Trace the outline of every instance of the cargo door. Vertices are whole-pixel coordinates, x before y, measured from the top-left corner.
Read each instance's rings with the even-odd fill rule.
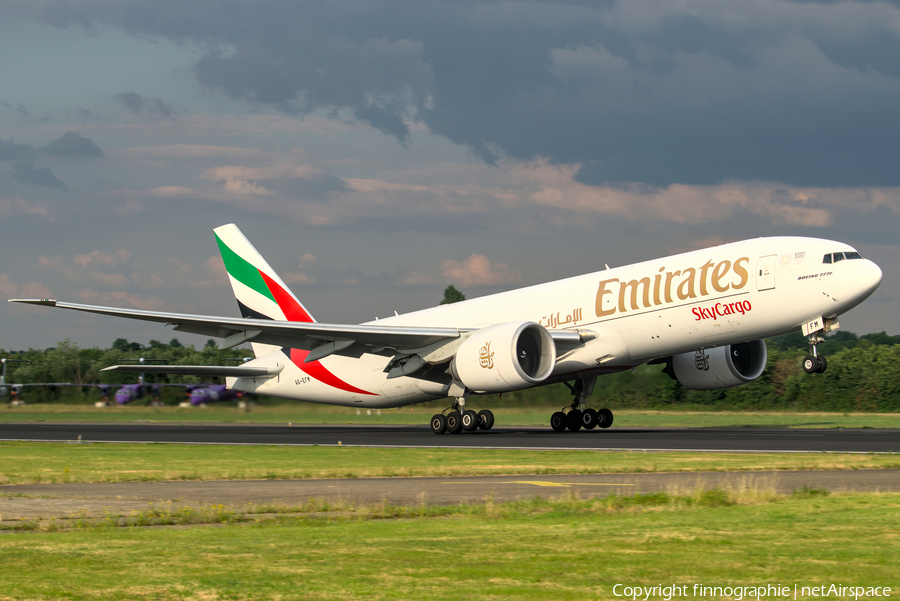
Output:
[[[757,264],[757,287],[758,291],[770,290],[775,288],[775,267],[777,258],[776,254],[760,257]]]

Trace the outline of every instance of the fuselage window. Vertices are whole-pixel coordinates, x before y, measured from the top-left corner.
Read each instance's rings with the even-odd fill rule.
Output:
[[[844,254],[840,252],[836,252],[838,253],[833,253],[833,262],[836,263],[844,259]]]
[[[845,253],[844,254],[846,259],[850,260],[855,259],[863,259],[863,258],[860,253],[856,252],[847,252]]]
[[[825,255],[824,254],[823,263],[827,264],[831,264],[832,262],[832,256],[830,253]]]

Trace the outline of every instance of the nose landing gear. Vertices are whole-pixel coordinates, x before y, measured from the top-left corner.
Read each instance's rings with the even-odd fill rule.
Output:
[[[827,368],[827,361],[824,356],[818,356],[817,351],[817,345],[826,342],[826,339],[816,332],[809,335],[809,345],[810,353],[803,360],[802,367],[805,372],[810,374],[817,373],[824,373]]]
[[[551,417],[550,424],[554,431],[561,432],[568,429],[573,432],[583,428],[589,430],[599,427],[604,429],[610,427],[613,422],[613,413],[607,408],[596,410],[584,407],[586,398],[593,390],[596,381],[596,377],[577,379],[574,384],[564,383],[572,392],[575,396],[570,406],[562,411],[555,412]]]

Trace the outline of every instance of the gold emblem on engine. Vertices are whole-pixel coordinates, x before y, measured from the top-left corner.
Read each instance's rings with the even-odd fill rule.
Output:
[[[481,348],[479,355],[480,363],[481,368],[492,369],[493,367],[493,359],[494,353],[490,351],[490,341]]]
[[[707,371],[709,370],[709,355],[704,354],[703,350],[695,351],[695,365],[698,370]]]

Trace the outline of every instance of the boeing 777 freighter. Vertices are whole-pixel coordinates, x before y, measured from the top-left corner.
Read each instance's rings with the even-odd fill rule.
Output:
[[[652,363],[666,365],[664,371],[690,389],[719,389],[750,383],[762,374],[768,358],[764,338],[801,330],[809,339],[810,353],[802,363],[807,373],[824,372],[828,363],[816,352],[823,334],[837,328],[839,316],[862,302],[881,284],[881,268],[844,243],[803,237],[770,237],[731,243],[355,325],[318,323],[233,223],[213,230],[242,316],[238,318],[132,310],[37,299],[10,300],[168,324],[176,330],[224,339],[219,348],[230,348],[249,341],[256,358],[241,366],[112,366],[110,370],[225,376],[228,389],[319,403],[367,408],[395,407],[450,397],[453,403],[430,420],[436,434],[489,430],[495,421],[492,412],[468,409],[470,397],[565,382],[575,395],[569,410],[551,415],[551,427],[557,431],[602,428],[612,425],[613,412],[585,407],[597,376]]]

